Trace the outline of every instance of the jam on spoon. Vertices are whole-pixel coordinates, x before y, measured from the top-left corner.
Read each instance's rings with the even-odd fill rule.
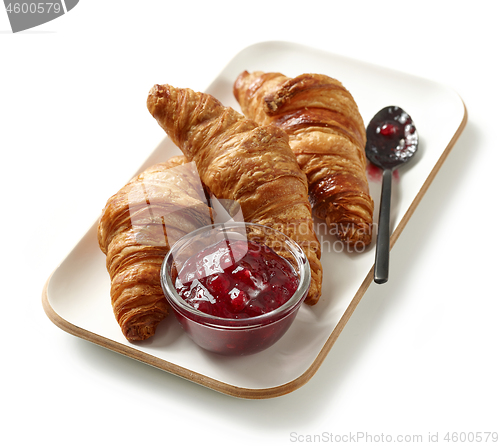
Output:
[[[382,190],[379,217],[375,262],[374,282],[381,284],[388,281],[390,240],[390,208],[392,185],[392,177],[393,171],[403,164],[409,161],[416,152],[418,147],[418,133],[411,117],[401,108],[397,106],[388,106],[379,111],[372,119],[366,129],[367,141],[365,150],[368,160],[383,170]]]

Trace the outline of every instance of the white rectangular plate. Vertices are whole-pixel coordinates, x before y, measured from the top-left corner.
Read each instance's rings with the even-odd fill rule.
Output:
[[[96,234],[97,222],[48,279],[42,298],[45,311],[51,320],[62,329],[77,336],[226,394],[244,398],[270,398],[288,393],[302,386],[314,375],[372,281],[375,243],[362,253],[349,253],[332,237],[321,223],[317,224],[317,233],[322,245],[322,262],[324,270],[323,297],[315,307],[303,306],[291,328],[281,340],[268,350],[248,357],[223,357],[201,350],[188,338],[172,315],[160,324],[154,339],[131,344],[123,336],[112,312],[109,294],[109,277],[105,267],[105,257],[99,249]],[[277,71],[291,77],[307,72],[326,74],[341,81],[354,97],[366,124],[377,111],[388,105],[399,105],[411,115],[419,131],[420,145],[415,159],[401,169],[393,188],[391,245],[396,240],[466,124],[466,109],[460,97],[451,89],[435,82],[310,48],[286,42],[265,42],[248,47],[235,56],[206,91],[226,105],[240,110],[232,94],[232,86],[237,76],[244,70]],[[166,137],[137,171],[181,153]],[[378,213],[381,181],[377,178],[370,178],[370,190],[375,202],[375,217]],[[159,79],[158,83],[168,83],[168,79]]]

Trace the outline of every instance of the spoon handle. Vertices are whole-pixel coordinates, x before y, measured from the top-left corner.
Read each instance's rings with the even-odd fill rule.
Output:
[[[390,214],[391,202],[392,180],[392,169],[384,169],[383,174],[380,208],[377,239],[375,260],[374,281],[379,284],[382,284],[388,281],[389,271],[390,232]]]

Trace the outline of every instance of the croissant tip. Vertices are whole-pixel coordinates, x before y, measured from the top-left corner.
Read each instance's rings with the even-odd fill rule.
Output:
[[[150,90],[148,96],[149,97],[163,97],[167,95],[168,93],[168,86],[166,85],[155,84]]]
[[[306,298],[304,302],[305,304],[309,306],[313,306],[317,304],[320,298],[320,293],[316,293],[314,294],[310,293]]]
[[[155,84],[150,90],[148,94],[147,101],[147,107],[151,114],[155,117],[155,107],[157,103],[159,98],[166,98],[169,92],[168,89],[168,85]]]
[[[235,98],[239,101],[239,95],[241,91],[243,82],[246,77],[250,74],[247,70],[244,70],[236,79],[233,85],[233,94]]]
[[[139,324],[128,326],[123,327],[122,331],[124,335],[128,341],[143,341],[155,335],[157,321],[154,325],[147,325]]]
[[[361,225],[357,227],[346,227],[348,229],[338,230],[336,234],[337,238],[351,248],[355,248],[357,250],[363,250],[371,244],[372,238],[372,229],[371,225]]]
[[[246,77],[250,74],[249,71],[245,70],[243,71],[242,71],[239,75],[236,80],[236,82],[240,81]]]

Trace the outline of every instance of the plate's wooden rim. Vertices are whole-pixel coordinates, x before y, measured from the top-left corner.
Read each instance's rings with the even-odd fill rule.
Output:
[[[282,385],[270,388],[254,389],[235,386],[220,381],[182,367],[94,333],[79,327],[62,318],[50,305],[48,294],[48,288],[53,272],[47,280],[42,292],[42,305],[47,316],[56,326],[71,334],[106,348],[186,379],[224,394],[245,399],[266,399],[282,396],[292,392],[306,384],[313,376],[319,368],[328,354],[368,288],[373,280],[373,267],[372,267],[357,292],[316,358],[308,369],[296,379]],[[390,246],[392,248],[440,169],[467,124],[468,114],[465,104],[459,96],[464,108],[464,115],[461,123],[405,214],[391,235]]]
[[[358,291],[316,358],[308,369],[300,376],[294,380],[279,386],[259,389],[245,388],[232,385],[206,376],[157,357],[143,352],[77,326],[60,316],[50,305],[48,294],[48,288],[53,272],[48,278],[42,292],[42,306],[49,319],[59,328],[75,336],[91,342],[105,348],[132,358],[214,390],[234,397],[246,399],[267,399],[285,395],[301,387],[308,382],[317,371],[343,329],[364,294],[372,281],[373,271],[373,266]]]

